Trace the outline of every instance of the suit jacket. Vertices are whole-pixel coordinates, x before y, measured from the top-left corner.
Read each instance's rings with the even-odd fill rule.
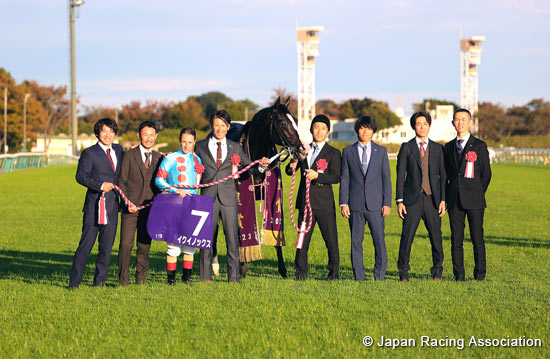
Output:
[[[240,155],[240,167],[245,167],[251,162],[247,154],[244,152],[239,144],[226,138],[227,144],[227,156],[219,168],[217,168],[215,159],[212,155],[208,147],[208,143],[211,136],[209,136],[205,139],[197,142],[195,149],[196,154],[201,158],[205,169],[201,179],[201,183],[210,183],[226,177],[231,174],[232,166],[230,159],[235,154]],[[221,204],[228,206],[237,206],[238,204],[235,180],[232,178],[220,184],[208,187],[202,189],[201,194],[215,198],[217,196]]]
[[[489,185],[492,175],[490,165],[489,155],[486,143],[470,134],[468,142],[465,145],[461,155],[459,157],[456,145],[456,138],[445,145],[445,165],[447,177],[446,189],[447,207],[454,208],[457,204],[459,198],[463,209],[479,209],[486,208],[485,194]],[[469,152],[473,152],[477,154],[477,159],[474,163],[474,178],[464,178],[467,162],[464,155]]]
[[[162,156],[158,151],[152,151],[150,169],[145,168],[139,145],[138,146],[125,152],[122,161],[121,170],[119,179],[120,187],[129,200],[137,206],[140,206],[151,202],[156,194],[160,192],[154,183],[156,173],[161,162]],[[126,207],[124,212],[129,214]]]
[[[327,160],[328,166],[323,173],[319,173],[318,178],[311,182],[310,191],[310,203],[313,210],[334,210],[335,204],[332,184],[336,184],[340,181],[341,169],[341,155],[339,150],[325,143],[318,155],[312,168],[316,170],[316,164],[318,160],[323,159]],[[303,210],[305,206],[305,170],[309,168],[307,158],[297,163],[296,171],[300,170],[301,178],[296,203],[296,209]],[[292,175],[292,169],[288,163],[285,169],[286,175]]]
[[[121,167],[123,150],[121,145],[116,144],[112,144],[112,148],[115,152],[117,160],[117,165],[115,171],[113,172],[110,160],[109,160],[105,151],[104,151],[98,143],[84,150],[81,155],[78,164],[76,175],[76,181],[87,188],[83,209],[82,211],[92,213],[97,210],[97,204],[102,192],[101,187],[104,182],[109,182],[117,185]],[[118,211],[118,197],[115,191],[112,190],[105,194],[106,204],[107,212]]]
[[[411,205],[417,202],[421,194],[422,182],[422,168],[420,151],[415,137],[410,141],[403,143],[398,154],[397,164],[396,195],[396,200],[402,199],[405,206]],[[440,144],[429,140],[428,145],[428,160],[429,178],[433,201],[436,208],[438,207],[440,202],[445,200],[445,193],[446,175],[444,161],[444,147]]]
[[[381,210],[383,206],[391,207],[391,176],[388,156],[386,148],[371,141],[371,156],[368,169],[366,175],[363,175],[361,168],[361,162],[357,148],[357,142],[345,148],[342,153],[342,168],[340,190],[340,205],[348,204],[351,210]]]

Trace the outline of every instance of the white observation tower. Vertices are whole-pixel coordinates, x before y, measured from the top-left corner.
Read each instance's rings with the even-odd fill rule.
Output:
[[[319,56],[318,44],[320,40],[317,33],[324,31],[324,27],[320,26],[314,26],[310,27],[303,27],[297,28],[297,42],[298,64],[298,121],[299,133],[302,138],[311,138],[309,131],[311,121],[315,115],[315,57]]]
[[[480,65],[480,61],[482,49],[481,43],[486,40],[484,36],[474,36],[467,38],[462,38],[460,41],[461,77],[461,107],[467,109],[471,112],[473,119],[473,126],[472,130],[474,134],[478,134],[478,120],[476,115],[478,108],[478,66]]]

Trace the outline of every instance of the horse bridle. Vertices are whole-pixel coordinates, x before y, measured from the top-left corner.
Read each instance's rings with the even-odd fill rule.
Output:
[[[282,135],[282,131],[278,122],[274,117],[273,110],[270,114],[271,118],[270,131],[270,135],[272,139],[273,137],[273,127],[274,129],[274,126],[278,136],[282,143],[282,146],[287,150],[288,154],[284,159],[280,159],[281,164],[282,163],[291,158],[295,158],[294,151],[291,145],[286,138]]]

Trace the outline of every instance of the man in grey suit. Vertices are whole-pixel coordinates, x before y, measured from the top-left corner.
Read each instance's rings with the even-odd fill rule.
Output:
[[[251,161],[239,144],[226,138],[230,125],[231,119],[229,114],[224,109],[211,114],[210,121],[213,134],[198,142],[195,148],[196,154],[202,159],[205,169],[200,183],[211,183],[231,175],[232,165],[230,161],[232,156],[236,154],[240,157],[240,166],[245,168]],[[239,270],[240,262],[239,258],[238,221],[238,204],[237,193],[234,178],[222,183],[201,189],[201,194],[214,198],[213,222],[214,228],[213,233],[217,233],[218,219],[221,215],[227,250],[227,267],[229,283],[237,283],[239,279]],[[212,254],[210,250],[200,249],[200,281],[211,282],[211,270]],[[262,166],[267,166],[270,162],[264,156],[261,163]]]
[[[377,128],[375,119],[368,116],[361,116],[355,123],[354,128],[358,138],[357,142],[345,148],[342,153],[341,183],[339,192],[341,212],[344,217],[348,218],[351,232],[351,258],[355,279],[359,281],[365,281],[365,273],[363,261],[363,244],[365,222],[368,222],[373,241],[375,251],[374,280],[384,280],[387,266],[387,255],[384,236],[384,217],[390,214],[392,193],[391,186],[391,177],[387,152],[386,148],[370,141]]]

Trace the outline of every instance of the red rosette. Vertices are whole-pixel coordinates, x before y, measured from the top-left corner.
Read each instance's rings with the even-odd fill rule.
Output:
[[[233,156],[232,154],[230,161],[233,165],[237,166],[240,162],[241,160],[239,155],[238,154],[234,154]]]
[[[477,159],[477,154],[475,153],[476,152],[470,151],[466,153],[465,157],[468,162],[475,162]]]
[[[197,163],[194,168],[196,173],[200,175],[201,174],[203,173],[205,169],[204,165],[200,164],[202,163]]]
[[[319,173],[324,173],[328,166],[328,162],[324,159],[320,159],[316,161],[316,166]]]

